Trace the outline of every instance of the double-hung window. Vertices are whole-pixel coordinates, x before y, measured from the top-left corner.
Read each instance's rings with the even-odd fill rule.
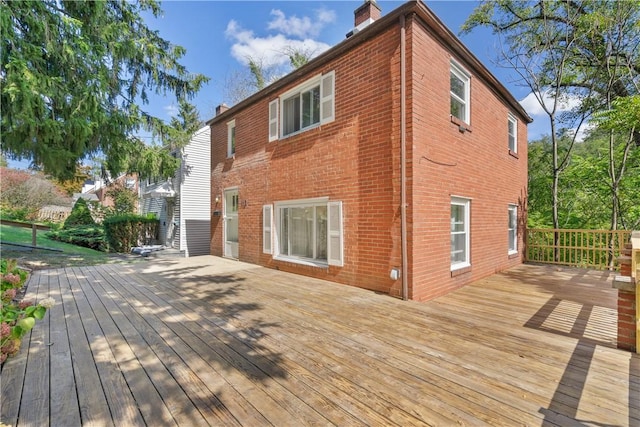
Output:
[[[277,99],[270,102],[269,107],[269,142],[313,128],[321,124],[333,121],[335,116],[334,101],[335,71],[316,76],[293,89],[283,94]]]
[[[509,113],[508,116],[508,147],[511,152],[517,153],[517,119],[513,115]]]
[[[235,155],[236,147],[236,130],[235,119],[227,123],[227,158],[231,158]]]
[[[456,64],[451,63],[450,76],[450,114],[465,123],[470,124],[470,79],[469,74]]]
[[[325,265],[342,265],[342,202],[330,202],[325,198],[318,198],[274,203],[273,209],[271,205],[263,206],[263,252],[272,253],[276,258],[298,263],[320,266]]]
[[[282,110],[283,136],[289,135],[310,127],[319,124],[320,120],[320,87],[319,83],[313,87],[307,88],[282,101]]]
[[[508,251],[509,255],[517,253],[517,244],[518,240],[517,231],[517,205],[508,205],[508,240],[509,238],[508,247]]]
[[[451,213],[450,217],[451,227],[451,271],[470,266],[470,200],[465,198],[453,197],[451,200]]]

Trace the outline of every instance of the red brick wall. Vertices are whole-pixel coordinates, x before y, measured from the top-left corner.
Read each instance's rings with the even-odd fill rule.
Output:
[[[462,59],[451,54],[414,22],[410,29],[412,72],[411,105],[413,121],[410,131],[412,146],[412,193],[410,223],[410,237],[412,276],[412,300],[426,300],[447,293],[474,280],[487,276],[522,262],[523,244],[521,231],[517,256],[508,256],[508,204],[519,205],[519,216],[523,215],[527,184],[527,142],[526,123],[518,119],[518,143],[517,158],[510,154],[508,148],[507,118],[510,108],[495,95]],[[452,196],[470,198],[471,246],[471,268],[453,278],[450,266],[450,202]],[[462,133],[450,118],[450,60],[454,60],[471,74],[470,130]]]
[[[268,142],[268,102],[305,80],[298,81],[212,125],[212,211],[222,210],[222,203],[215,204],[216,195],[222,200],[223,189],[239,187],[239,259],[245,261],[401,296],[401,280],[393,281],[389,278],[390,269],[401,266],[400,216],[400,34],[397,25],[362,43],[345,55],[310,72],[308,76],[335,71],[335,122],[278,141]],[[407,35],[408,87],[407,184],[410,299],[424,300],[443,294],[468,282],[521,262],[521,255],[511,259],[507,256],[507,204],[522,202],[526,189],[526,126],[519,121],[519,158],[510,156],[507,149],[507,108],[476,76],[472,77],[472,132],[460,133],[449,119],[449,53],[409,20]],[[344,267],[317,268],[275,260],[262,252],[262,206],[273,202],[326,196],[343,202],[344,250]],[[450,270],[450,198],[452,194],[472,198],[472,267],[469,273],[452,278]],[[223,255],[221,216],[213,216],[211,254]],[[236,119],[236,159],[226,159],[227,121]]]
[[[636,312],[635,292],[630,292],[618,289],[618,303],[617,307],[618,311],[617,334],[617,348],[624,349],[630,351],[636,351],[636,320],[635,316]]]
[[[398,194],[394,191],[398,185],[399,150],[397,116],[397,90],[391,91],[392,76],[397,80],[399,34],[396,28],[378,38],[358,46],[350,54],[311,72],[308,76],[335,71],[335,122],[277,141],[268,143],[268,102],[305,80],[299,81],[233,115],[236,125],[236,159],[226,159],[226,122],[212,126],[212,210],[222,210],[222,203],[215,205],[215,195],[222,197],[223,188],[239,187],[239,256],[240,260],[389,293],[396,283],[389,278],[389,270],[400,265],[399,240]],[[343,201],[344,253],[344,267],[320,268],[273,260],[271,255],[262,254],[262,206],[272,202],[328,196],[331,201]],[[211,251],[215,255],[222,255],[222,217],[213,217]]]

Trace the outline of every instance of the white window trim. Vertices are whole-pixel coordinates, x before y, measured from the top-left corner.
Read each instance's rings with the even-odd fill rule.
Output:
[[[465,83],[464,88],[464,99],[460,99],[457,95],[452,92],[450,87],[450,97],[452,96],[464,103],[465,107],[465,113],[463,119],[457,118],[467,124],[471,124],[470,116],[471,104],[470,93],[471,79],[471,75],[461,66],[455,62],[451,60],[450,67],[450,72],[454,74],[461,80]]]
[[[269,116],[269,142],[273,141],[278,140],[279,136],[279,99],[275,99],[269,103],[269,108],[268,112]]]
[[[268,254],[272,254],[273,250],[273,236],[272,232],[274,227],[273,226],[273,205],[264,205],[263,208],[263,253]]]
[[[235,118],[234,120],[227,122],[227,158],[231,158],[234,157],[235,153],[236,152],[232,152],[232,142],[233,144],[232,137],[233,133],[232,130],[236,129]],[[236,140],[236,149],[237,147],[237,138]]]
[[[301,84],[281,94],[278,99],[274,100],[269,103],[269,142],[290,137],[315,128],[335,120],[335,71],[331,71],[324,74],[319,74],[312,77]],[[319,122],[285,135],[282,134],[284,127],[284,114],[282,114],[284,102],[297,94],[307,91],[317,86],[320,88],[320,118]],[[324,93],[325,82],[330,82],[332,91],[329,93]]]
[[[514,232],[515,230],[514,237],[514,242],[508,241],[508,255],[513,255],[518,253],[518,228],[517,224],[518,218],[518,206],[514,204],[508,204],[508,222],[510,219],[511,211],[515,211],[515,216],[516,222]],[[511,230],[510,223],[508,225],[508,232]],[[515,249],[511,249],[511,244],[513,243]]]
[[[271,229],[272,241],[272,252],[274,260],[284,261],[292,263],[321,268],[327,268],[331,265],[339,266],[343,266],[344,251],[343,236],[342,202],[329,202],[329,197],[320,197],[316,198],[302,199],[280,201],[274,202],[272,214],[272,225]],[[326,203],[327,209],[328,222],[327,239],[327,261],[312,260],[280,254],[280,232],[279,228],[280,220],[280,208],[314,206],[321,205]],[[337,227],[337,232],[331,232],[332,221],[329,219],[331,206],[337,206],[339,210],[339,215]],[[340,243],[340,255],[332,254],[329,246],[332,238],[338,238]]]
[[[514,142],[513,147],[511,147],[510,142],[509,138],[508,140],[509,150],[510,150],[514,153],[517,153],[518,141],[518,122],[516,118],[513,114],[509,113],[508,116],[508,123],[512,123],[513,124],[514,132]],[[508,138],[512,135],[509,134],[509,131],[507,127],[508,137]]]
[[[464,268],[471,267],[470,259],[471,261],[470,234],[470,217],[471,199],[457,196],[452,196],[451,198],[450,205],[461,205],[465,207],[464,222],[465,228],[464,232],[465,236],[466,260],[463,262],[459,262],[455,263],[451,262],[451,271],[455,271]],[[452,233],[450,230],[450,235]]]

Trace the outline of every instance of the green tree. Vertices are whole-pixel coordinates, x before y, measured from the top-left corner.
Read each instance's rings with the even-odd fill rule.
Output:
[[[2,81],[1,100],[1,130],[4,150],[11,158],[28,159],[43,167],[44,171],[59,178],[72,178],[79,162],[96,154],[104,154],[112,176],[134,169],[143,175],[158,175],[158,169],[142,170],[141,166],[161,168],[162,162],[138,161],[142,157],[154,156],[158,152],[134,136],[144,130],[162,139],[168,133],[168,125],[144,109],[152,93],[174,95],[179,101],[193,96],[208,79],[204,76],[191,74],[179,61],[185,53],[185,48],[173,45],[145,25],[141,13],[161,14],[160,6],[155,0],[123,1],[1,1],[0,5],[0,25],[2,29],[1,68]]]
[[[128,214],[135,213],[137,209],[138,197],[135,192],[125,187],[119,183],[116,183],[107,190],[106,195],[113,199],[113,214],[119,215],[122,214]]]
[[[170,149],[174,149],[183,147],[189,143],[194,133],[195,133],[204,126],[204,122],[200,118],[199,113],[195,106],[183,100],[179,104],[179,108],[177,116],[173,117],[170,122],[170,131],[168,136],[166,139],[166,144]]]
[[[615,99],[637,95],[640,66],[640,1],[587,0],[581,1],[566,0],[544,1],[495,0],[483,2],[464,24],[463,31],[469,31],[477,26],[490,26],[505,44],[499,61],[515,69],[532,90],[549,116],[552,127],[552,142],[557,137],[554,125],[558,102],[568,99],[579,99],[579,105],[563,117],[575,127],[603,110],[611,110]],[[618,229],[618,192],[625,173],[628,156],[616,156],[620,132],[610,129],[609,134],[609,165],[608,178],[610,190],[610,229]],[[553,202],[554,216],[553,227],[559,227],[558,210],[560,173],[570,165],[571,156],[560,158],[553,154],[551,166],[554,178]],[[639,128],[626,133],[640,144]],[[545,95],[551,95],[551,108],[545,106]],[[558,129],[558,134],[566,134],[566,130]],[[630,148],[629,139],[624,145]]]
[[[63,229],[69,229],[81,226],[95,226],[95,222],[91,214],[87,201],[83,198],[79,198],[74,205],[70,214],[67,218],[64,223]]]

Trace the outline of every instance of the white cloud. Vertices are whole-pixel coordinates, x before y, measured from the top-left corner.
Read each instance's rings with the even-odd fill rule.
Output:
[[[540,102],[533,92],[530,92],[524,99],[519,102],[531,117],[540,116],[547,116],[547,115]],[[569,111],[580,105],[581,99],[576,96],[568,96],[559,101],[557,112]],[[543,100],[546,107],[549,111],[553,107],[554,97],[548,92],[544,94]]]
[[[550,134],[549,116],[542,106],[539,100],[533,93],[529,93],[526,97],[519,102],[528,114],[534,119],[534,123],[529,126],[529,139],[536,139],[544,135]],[[556,113],[559,114],[570,111],[580,105],[581,99],[576,96],[567,96],[559,101]],[[583,141],[593,127],[594,126],[587,122],[578,128],[569,129],[570,134],[576,133],[576,141]],[[550,111],[553,106],[554,98],[547,92],[544,96],[543,100],[546,108]]]
[[[275,30],[289,36],[297,37],[303,39],[317,37],[326,24],[334,23],[336,19],[335,12],[323,9],[315,10],[316,16],[313,20],[307,16],[300,18],[296,16],[287,17],[281,10],[275,9],[270,12],[275,17],[268,24],[267,28],[270,30]]]
[[[267,28],[277,33],[264,36],[257,36],[253,31],[245,29],[234,19],[229,22],[225,31],[225,36],[234,42],[231,48],[231,55],[244,66],[248,65],[250,59],[258,62],[264,67],[277,67],[289,64],[289,58],[286,53],[293,50],[316,56],[330,48],[328,44],[314,39],[326,25],[335,21],[335,15],[333,11],[322,10],[316,11],[316,17],[312,19],[308,17],[299,18],[295,16],[287,17],[281,10],[274,10],[270,13],[275,17],[268,24]]]
[[[173,117],[177,116],[179,112],[179,108],[176,105],[172,104],[171,105],[167,105],[162,108],[169,117]]]

